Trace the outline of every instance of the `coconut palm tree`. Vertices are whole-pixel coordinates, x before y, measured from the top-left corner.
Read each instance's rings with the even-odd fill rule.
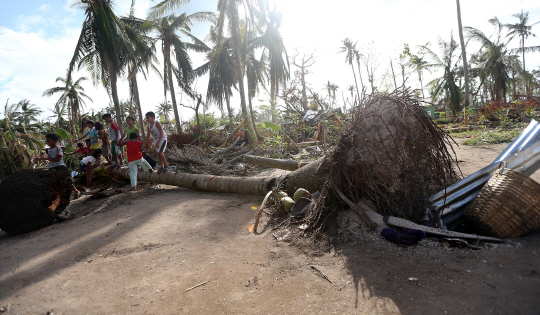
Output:
[[[72,59],[69,65],[67,82],[71,80],[71,75],[76,65],[80,69],[83,65],[92,75],[93,84],[102,83],[113,100],[118,120],[123,120],[117,90],[117,78],[123,71],[130,56],[135,56],[137,50],[142,50],[146,48],[138,32],[134,31],[113,12],[113,5],[111,0],[79,0],[73,5],[84,10],[85,16],[78,42],[77,42]],[[124,131],[121,123],[120,125],[120,131]]]
[[[160,117],[164,117],[166,121],[169,121],[170,112],[171,112],[173,108],[171,103],[168,101],[163,101],[157,106],[156,107],[156,114]]]
[[[177,131],[181,131],[180,119],[177,106],[173,80],[173,72],[176,75],[178,84],[184,91],[189,93],[189,86],[193,77],[193,72],[192,63],[187,51],[189,49],[202,52],[206,51],[206,45],[200,45],[201,41],[190,33],[190,27],[198,22],[207,21],[213,18],[213,13],[209,12],[197,12],[190,15],[184,13],[178,16],[172,15],[154,20],[150,24],[150,30],[156,31],[158,34],[157,38],[161,41],[164,60],[164,69],[163,73],[164,91],[165,96],[169,90],[176,122],[176,127]],[[194,43],[183,41],[177,31],[190,38]],[[171,54],[175,57],[176,64],[173,71],[173,64],[171,60]]]
[[[409,58],[409,62],[408,63],[410,68],[417,72],[419,81],[421,86],[422,99],[423,98],[425,98],[424,93],[423,81],[422,80],[423,76],[423,72],[424,70],[428,70],[429,72],[429,64],[422,56],[411,54]],[[421,51],[422,49],[425,46],[421,46]]]
[[[509,78],[507,64],[511,55],[507,47],[508,42],[503,40],[503,36],[502,32],[503,26],[499,21],[497,17],[488,20],[495,28],[495,34],[492,39],[479,30],[471,27],[465,27],[468,38],[478,42],[481,44],[481,48],[472,58],[478,65],[481,70],[488,73],[493,83],[493,93],[492,98],[496,101],[505,101],[508,78]]]
[[[51,96],[58,93],[62,93],[56,104],[63,104],[68,106],[68,110],[71,114],[68,118],[70,122],[70,129],[74,122],[79,122],[79,114],[82,109],[86,104],[85,99],[92,101],[90,97],[84,93],[84,89],[81,85],[81,81],[85,81],[88,79],[85,77],[81,77],[74,82],[72,80],[68,75],[66,78],[58,77],[55,82],[61,82],[65,84],[62,86],[54,87],[47,90],[43,92],[43,96]]]
[[[439,37],[438,44],[441,55],[438,55],[430,49],[427,45],[423,47],[427,55],[431,57],[433,63],[429,65],[430,68],[441,69],[444,71],[442,76],[431,81],[429,84],[432,88],[432,98],[435,99],[444,93],[445,97],[445,107],[448,102],[454,115],[459,109],[461,98],[461,93],[460,89],[456,84],[457,75],[459,70],[458,64],[459,60],[459,57],[456,52],[459,47],[451,32],[450,36],[450,40],[447,42],[440,38]]]
[[[358,99],[360,100],[360,96],[355,72],[353,62],[353,58],[358,58],[359,61],[360,55],[357,50],[356,47],[356,43],[354,43],[348,38],[346,38],[346,39],[342,41],[343,45],[338,52],[347,54],[346,55],[346,62],[350,65],[353,72]]]
[[[532,31],[532,27],[539,23],[540,21],[533,23],[528,25],[529,19],[529,12],[524,12],[521,9],[521,13],[513,14],[512,16],[517,18],[520,21],[517,23],[504,25],[509,31],[507,36],[512,40],[516,36],[518,36],[520,41],[520,49],[511,51],[514,52],[522,52],[522,62],[523,68],[526,72],[525,55],[525,51],[540,51],[540,46],[530,47],[525,47],[525,41],[529,36],[536,37],[536,36]],[[527,97],[530,97],[528,84],[524,84],[526,85]]]
[[[16,104],[12,106],[15,110],[12,117],[13,121],[17,123],[19,129],[22,130],[26,135],[29,128],[31,130],[37,128],[35,123],[39,122],[38,116],[42,111],[35,104],[31,104],[29,100],[25,99],[20,101]]]

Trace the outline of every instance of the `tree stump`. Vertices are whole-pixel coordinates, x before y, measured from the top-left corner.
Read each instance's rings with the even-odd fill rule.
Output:
[[[71,188],[72,182],[69,173],[52,170],[31,170],[25,169],[19,171],[0,182],[0,228],[4,231],[12,235],[16,235],[29,232],[51,224],[55,219],[57,214],[63,211],[70,202]]]

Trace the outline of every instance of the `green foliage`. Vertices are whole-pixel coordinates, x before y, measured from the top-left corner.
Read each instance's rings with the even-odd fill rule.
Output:
[[[278,131],[282,129],[281,127],[271,122],[267,121],[268,122],[263,122],[263,124],[262,124],[264,128],[271,128],[273,130]]]
[[[56,134],[61,138],[65,140],[70,140],[72,137],[72,135],[67,131],[61,128],[56,128],[55,131]]]
[[[520,134],[522,130],[516,129],[512,130],[491,130],[478,135],[472,138],[465,140],[462,144],[476,146],[483,145],[487,145],[505,143],[510,143]]]

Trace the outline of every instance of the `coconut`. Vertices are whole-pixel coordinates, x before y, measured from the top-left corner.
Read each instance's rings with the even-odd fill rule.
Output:
[[[293,197],[295,202],[297,202],[299,199],[303,197],[308,198],[310,197],[310,194],[306,189],[300,188],[295,192]]]

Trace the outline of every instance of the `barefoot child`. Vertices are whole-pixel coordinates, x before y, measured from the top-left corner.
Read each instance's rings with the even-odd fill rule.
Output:
[[[81,172],[86,174],[87,183],[87,187],[91,187],[92,185],[91,181],[93,174],[94,168],[93,166],[95,162],[101,158],[102,154],[102,150],[98,148],[99,149],[95,149],[93,154],[86,157],[82,159],[79,165]]]
[[[104,130],[104,127],[102,123],[96,122],[95,127],[98,131],[98,136],[102,143],[101,148],[102,152],[102,156],[106,159],[109,164],[112,164],[111,158],[110,154],[111,142],[109,139],[108,133]]]
[[[57,144],[58,140],[58,136],[54,133],[50,133],[46,135],[46,143],[49,147],[47,150],[48,157],[44,158],[45,157],[37,158],[37,160],[45,160],[49,161],[49,169],[68,173],[71,179],[70,172],[65,165],[63,161],[63,153],[61,148]],[[80,193],[72,183],[72,190],[75,194],[74,200],[80,196]]]
[[[129,136],[130,140],[126,141],[119,142],[119,145],[125,145],[128,159],[128,164],[130,172],[130,178],[131,182],[132,190],[136,190],[137,184],[137,179],[138,165],[145,171],[154,172],[150,165],[142,156],[142,145],[143,145],[141,141],[137,141],[138,135],[136,132],[132,132]]]
[[[118,125],[112,118],[111,114],[106,114],[102,115],[102,119],[109,124],[109,136],[111,143],[111,148],[112,158],[114,162],[117,167],[123,166],[123,159],[122,152],[121,148],[118,143],[121,139],[120,129]]]
[[[160,166],[158,173],[165,172],[169,170],[168,164],[164,153],[166,149],[167,145],[167,136],[164,131],[159,121],[155,121],[155,114],[152,112],[148,112],[146,115],[146,120],[148,123],[148,133],[146,137],[145,142],[148,147],[148,141],[151,134],[153,138],[153,144],[158,154],[158,158]]]

